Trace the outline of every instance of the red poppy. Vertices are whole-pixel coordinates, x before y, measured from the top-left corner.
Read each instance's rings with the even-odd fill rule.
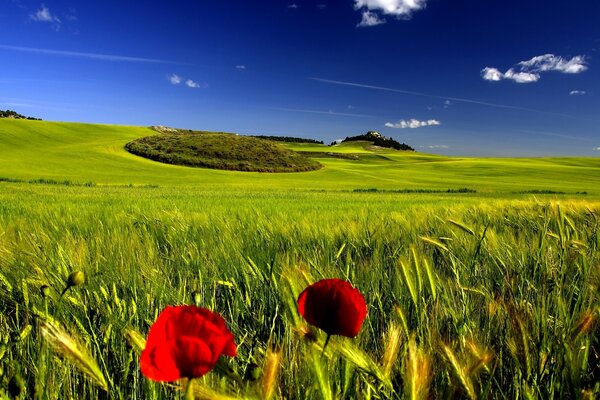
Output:
[[[233,334],[227,329],[225,322],[221,316],[209,310],[194,306],[169,306],[162,311],[150,329],[145,348],[142,353],[140,363],[142,373],[147,377],[156,381],[173,381],[183,378],[195,378],[206,374],[213,368],[221,355],[226,355],[232,357],[236,356],[236,347]]]
[[[300,295],[298,299],[298,310],[307,322],[321,329],[329,335],[340,335],[353,338],[357,335],[366,316],[367,310],[365,300],[361,293],[348,282],[340,279],[325,279],[307,287]]]

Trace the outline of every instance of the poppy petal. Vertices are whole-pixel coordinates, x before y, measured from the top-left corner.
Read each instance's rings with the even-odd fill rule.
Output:
[[[168,382],[177,380],[181,378],[180,371],[174,360],[171,350],[168,346],[157,346],[150,348],[146,347],[142,353],[140,361],[140,367],[143,374],[147,377],[155,381]]]
[[[204,375],[213,368],[221,355],[236,356],[236,347],[233,334],[229,331],[223,318],[219,315],[209,310],[194,306],[183,306],[173,307],[169,306],[164,309],[150,329],[145,348],[140,359],[140,365],[142,373],[149,378],[158,381],[172,381],[182,377],[193,378]]]
[[[307,287],[300,295],[298,299],[298,311],[310,325],[316,326],[330,335],[336,334],[354,338],[358,333],[367,314],[366,303],[361,293],[349,283],[340,279],[325,279]]]
[[[213,353],[208,345],[204,341],[188,336],[177,337],[175,342],[176,354],[176,361],[182,377],[192,378],[202,376],[209,372],[214,367],[215,363]]]

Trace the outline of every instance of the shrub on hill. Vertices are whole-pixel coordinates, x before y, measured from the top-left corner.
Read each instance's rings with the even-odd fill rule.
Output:
[[[367,141],[372,142],[375,146],[387,148],[391,148],[396,150],[411,151],[415,151],[415,149],[405,143],[401,143],[397,141],[392,138],[386,137],[382,135],[375,131],[369,131],[367,134],[350,137],[346,137],[342,142],[359,141]],[[336,143],[334,142],[332,145]]]
[[[163,133],[138,139],[126,144],[125,149],[132,153],[147,158],[164,163],[196,167],[230,170],[262,172],[299,172],[316,170],[323,166],[319,163],[291,150],[287,149],[276,143],[251,137],[223,133],[178,131],[177,133]]]
[[[32,117],[28,117],[20,114],[12,110],[0,110],[0,118],[20,119],[35,120],[40,120],[40,119]]]

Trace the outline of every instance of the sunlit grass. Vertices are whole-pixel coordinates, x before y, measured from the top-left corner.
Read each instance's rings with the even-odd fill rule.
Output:
[[[361,398],[592,398],[600,394],[600,260],[598,159],[473,159],[361,149],[359,160],[323,159],[325,169],[309,173],[276,175],[192,169],[155,163],[126,153],[122,147],[127,141],[153,133],[147,129],[96,125],[1,121],[0,130],[0,192],[0,398],[52,398],[171,399],[179,396],[188,383],[158,384],[140,374],[139,359],[150,326],[166,305],[198,304],[222,315],[235,337],[239,356],[221,361],[212,372],[194,382],[193,391],[198,398]],[[368,314],[356,339],[333,337],[324,351],[325,334],[307,325],[297,312],[296,298],[308,284],[334,277],[349,280],[366,298]],[[476,190],[468,193],[426,193],[465,187]],[[566,194],[523,193],[536,190]],[[425,193],[401,192],[413,188]]]
[[[472,198],[453,201],[441,195],[410,195],[404,203],[385,193],[329,195],[321,192],[275,194],[252,192],[227,199],[211,192],[182,193],[160,188],[61,187],[3,184],[14,190],[2,192],[0,205],[0,307],[0,334],[6,346],[1,361],[4,386],[16,373],[25,380],[27,390],[43,390],[48,398],[173,398],[177,387],[149,382],[139,372],[140,341],[165,305],[198,303],[223,315],[236,338],[239,355],[200,380],[194,392],[209,397],[332,398],[425,398],[429,395],[503,398],[580,396],[598,391],[598,326],[600,270],[597,202],[572,201],[558,203]],[[303,287],[324,277],[348,279],[361,290],[367,301],[369,314],[357,339],[334,337],[322,357],[325,335],[307,327],[297,313],[295,301]],[[99,368],[93,379],[79,364],[54,358],[39,335],[45,318],[45,300],[53,323],[62,325]],[[70,272],[85,271],[85,285],[73,287],[60,298]],[[43,284],[52,288],[46,300],[39,291]],[[107,393],[98,381],[105,376]]]

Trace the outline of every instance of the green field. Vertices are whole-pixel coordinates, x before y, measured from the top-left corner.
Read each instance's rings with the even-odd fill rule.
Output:
[[[321,190],[336,191],[360,188],[395,189],[442,189],[468,187],[483,193],[508,193],[533,190],[550,190],[570,193],[587,192],[591,195],[600,195],[600,158],[542,158],[538,159],[458,158],[389,150],[367,150],[364,143],[350,142],[332,148],[318,145],[287,145],[291,148],[304,151],[330,151],[359,154],[359,161],[330,158],[317,159],[326,167],[318,171],[290,174],[244,173],[199,169],[162,164],[132,155],[124,150],[125,144],[134,139],[155,134],[150,128],[11,120],[1,120],[0,125],[0,177],[23,179],[43,179],[68,180],[81,183],[92,182],[103,185],[127,184],[228,189],[248,188],[267,191],[298,190]]]
[[[218,368],[195,382],[198,398],[372,399],[479,398],[594,398],[600,395],[600,234],[600,158],[569,158],[519,159],[461,158],[377,149],[358,142],[336,146],[285,144],[293,150],[355,154],[358,159],[318,158],[323,169],[299,173],[262,173],[213,170],[162,164],[129,154],[123,146],[136,138],[156,134],[148,128],[0,119],[0,399],[9,398],[17,382],[23,383],[21,398],[178,399],[178,382],[167,385],[148,381],[139,371],[140,348],[131,337],[144,337],[160,311],[167,305],[194,303],[194,290],[200,305],[222,314],[237,341],[238,357],[223,359]],[[334,337],[323,353],[324,333],[309,328],[296,311],[295,300],[305,286],[327,276],[350,280],[365,296],[369,313],[357,338]],[[91,355],[77,357],[50,327],[60,327]],[[60,298],[70,271],[84,271],[87,282],[70,289]],[[39,291],[44,284],[51,288],[46,298]]]

